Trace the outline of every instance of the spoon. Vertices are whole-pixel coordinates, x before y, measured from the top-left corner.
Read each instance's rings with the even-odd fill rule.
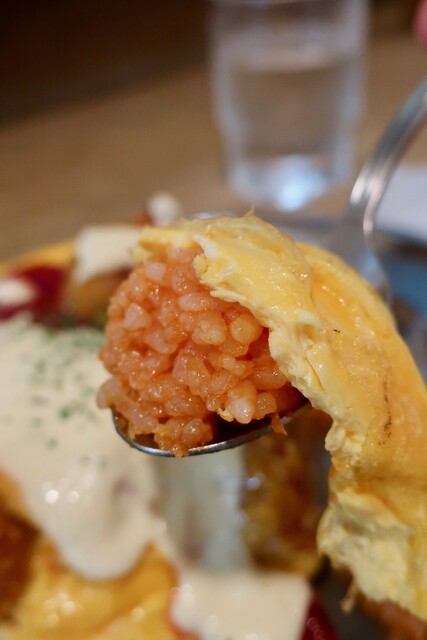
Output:
[[[388,126],[376,147],[362,167],[356,179],[342,220],[326,242],[327,248],[342,257],[352,266],[389,302],[391,298],[391,287],[386,273],[375,253],[373,238],[377,211],[397,163],[427,119],[427,77],[409,98]],[[227,423],[225,438],[221,428],[218,429],[217,437],[214,442],[189,449],[188,456],[201,455],[231,449],[255,440],[272,432],[272,428],[267,420],[261,420],[248,425],[235,427]],[[134,440],[127,433],[127,420],[112,409],[114,424],[118,434],[131,446],[142,452],[163,457],[174,457],[173,453],[159,448],[152,435],[137,436]],[[308,401],[291,414],[281,419],[283,425],[288,424],[310,408]],[[208,217],[208,213],[201,216]]]
[[[225,450],[232,449],[257,439],[272,432],[270,422],[266,420],[262,420],[246,425],[235,425],[231,423],[220,424],[218,428],[216,438],[208,444],[201,445],[188,450],[187,455],[192,456],[214,453]],[[174,453],[159,448],[152,435],[138,435],[134,440],[127,434],[127,420],[112,408],[113,421],[117,432],[127,444],[142,452],[163,457],[174,457]],[[284,416],[280,420],[284,427],[289,423],[307,411],[310,407],[308,400],[289,416]]]

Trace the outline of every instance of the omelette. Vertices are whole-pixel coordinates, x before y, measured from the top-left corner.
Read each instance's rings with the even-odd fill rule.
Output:
[[[112,298],[106,330],[107,342],[100,354],[112,377],[99,390],[99,405],[114,408],[128,420],[130,437],[151,433],[162,447],[182,456],[192,446],[212,440],[218,424],[242,425],[267,417],[279,431],[278,419],[306,400],[333,420],[325,441],[332,460],[329,482],[329,500],[318,529],[318,548],[332,559],[335,566],[349,570],[358,589],[373,601],[394,603],[427,621],[427,469],[425,448],[427,436],[427,390],[408,350],[397,331],[391,314],[376,292],[339,258],[322,249],[296,243],[275,228],[250,214],[243,217],[184,221],[166,229],[143,228],[135,250],[136,267]]]

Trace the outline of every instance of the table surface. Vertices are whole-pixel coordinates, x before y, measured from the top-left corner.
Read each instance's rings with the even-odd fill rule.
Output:
[[[64,108],[39,114],[25,120],[7,124],[0,129],[0,260],[8,258],[31,247],[71,236],[85,224],[125,218],[140,210],[153,192],[166,190],[176,195],[189,215],[198,211],[231,209],[242,212],[249,206],[232,194],[226,186],[222,170],[220,141],[211,116],[208,72],[201,67],[124,92]],[[358,138],[359,161],[365,157],[375,143],[387,122],[427,71],[427,57],[410,34],[377,38],[371,45],[368,53],[367,107]],[[410,152],[409,158],[416,162],[427,161],[427,135],[421,135]],[[319,211],[324,207],[339,211],[348,192],[344,189],[332,202],[319,203]]]

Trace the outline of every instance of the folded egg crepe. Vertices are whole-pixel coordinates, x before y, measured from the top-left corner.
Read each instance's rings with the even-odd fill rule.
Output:
[[[427,395],[425,385],[405,344],[398,334],[391,314],[374,290],[339,258],[320,248],[295,243],[287,236],[250,214],[242,218],[183,221],[170,229],[144,228],[134,255],[141,264],[113,298],[107,330],[108,342],[101,357],[113,376],[101,393],[101,403],[118,408],[133,425],[145,409],[150,428],[164,447],[175,447],[179,432],[181,448],[192,446],[187,431],[209,441],[217,420],[245,423],[255,418],[282,416],[282,390],[291,388],[333,419],[325,442],[332,460],[329,484],[329,503],[318,529],[318,546],[337,566],[349,569],[359,589],[372,600],[393,602],[427,620]],[[160,405],[161,385],[146,396],[138,377],[146,374],[146,359],[157,354],[152,363],[152,376],[164,375],[164,384],[176,384],[174,398],[182,397],[182,405]],[[185,314],[210,312],[217,314],[215,323],[202,335]],[[225,387],[209,394],[204,389],[213,389],[212,377],[231,367],[234,377]],[[262,383],[260,352],[279,382],[279,389]],[[181,257],[192,268],[186,271],[188,289],[175,281]],[[170,325],[167,315],[172,305],[181,334],[164,333]],[[248,318],[232,324],[247,313],[263,330],[258,331]],[[188,371],[189,361],[198,369],[197,380]],[[193,394],[181,395],[184,382]],[[260,343],[266,334],[268,354]],[[253,358],[257,363],[255,371],[247,362]],[[200,297],[188,299],[189,291]],[[168,304],[162,295],[168,289]],[[145,271],[138,281],[138,269]],[[235,344],[246,346],[241,352]],[[133,436],[141,431],[137,424]]]

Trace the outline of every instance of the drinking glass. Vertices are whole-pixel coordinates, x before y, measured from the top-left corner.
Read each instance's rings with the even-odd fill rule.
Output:
[[[297,212],[316,198],[340,187],[352,174],[355,146],[354,135],[363,102],[363,58],[367,18],[366,0],[213,0],[212,25],[212,71],[214,107],[225,148],[227,178],[231,187],[248,201],[284,212]]]

